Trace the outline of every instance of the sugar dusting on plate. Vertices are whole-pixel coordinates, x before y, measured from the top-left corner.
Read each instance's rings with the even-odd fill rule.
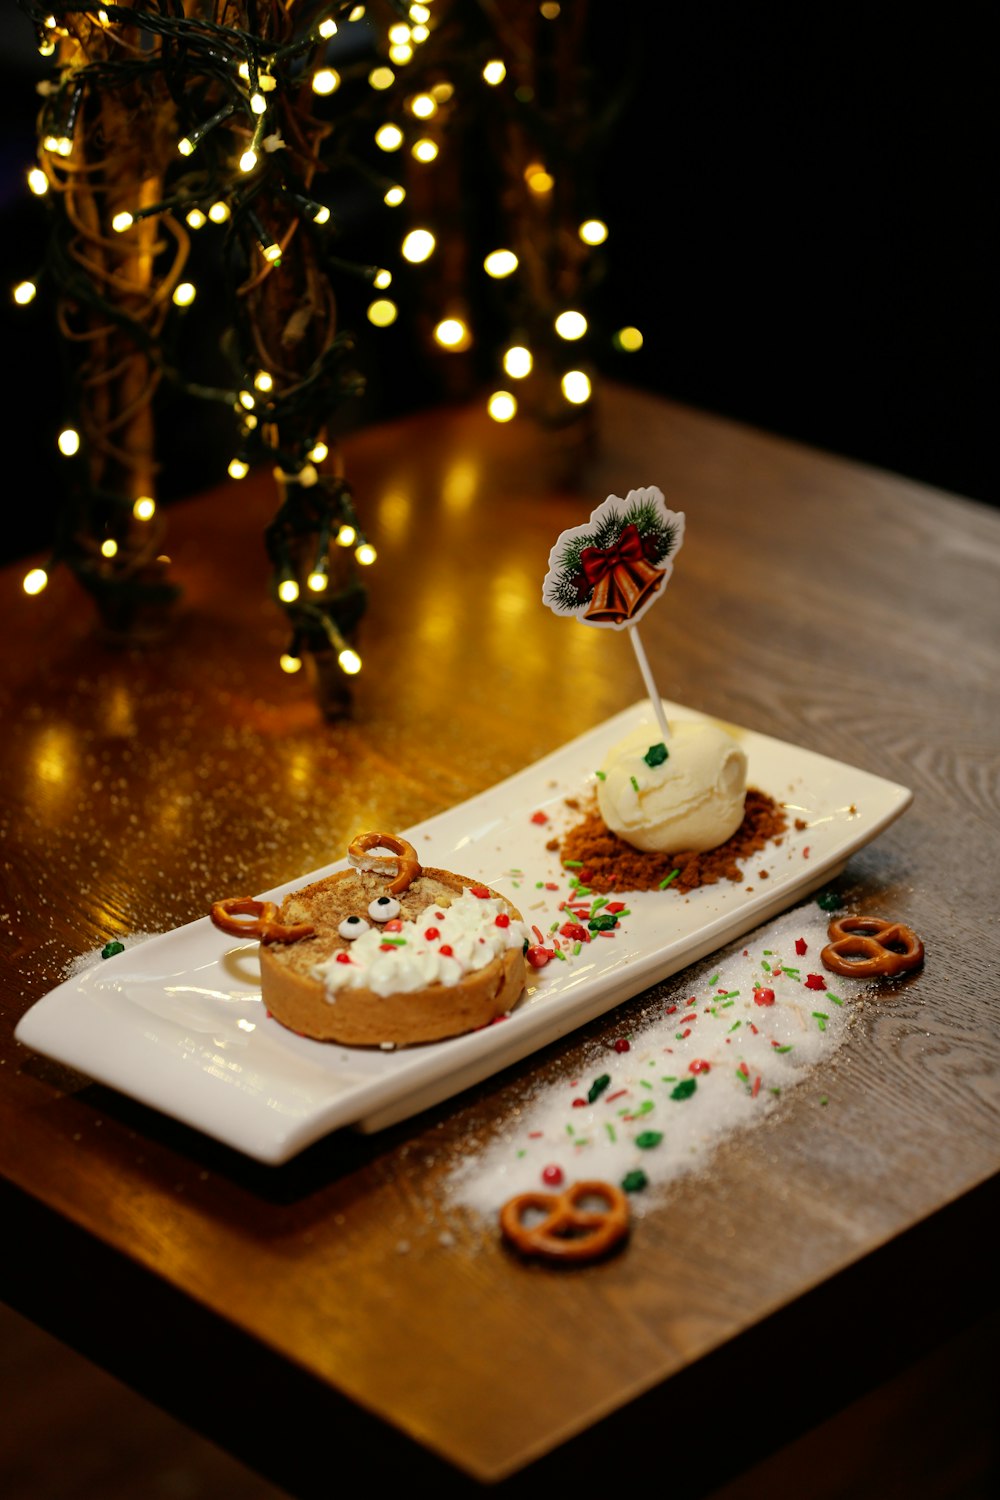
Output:
[[[481,1153],[463,1158],[445,1185],[452,1203],[492,1216],[509,1197],[525,1191],[555,1189],[586,1177],[624,1185],[637,1215],[668,1185],[703,1168],[724,1138],[755,1125],[772,1112],[785,1092],[806,1080],[844,1042],[854,1003],[867,983],[831,975],[819,960],[827,938],[828,917],[813,904],[796,908],[695,970],[685,997],[659,1003],[652,1018],[614,1036],[583,1073],[569,1074],[548,1086]]]

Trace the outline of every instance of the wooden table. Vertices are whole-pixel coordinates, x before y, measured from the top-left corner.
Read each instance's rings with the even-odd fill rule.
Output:
[[[142,653],[99,645],[88,606],[65,575],[27,601],[14,568],[0,576],[3,884],[0,912],[0,1161],[3,1178],[0,1289],[7,1300],[298,1494],[330,1494],[350,1454],[372,1479],[428,1480],[449,1494],[489,1481],[602,1484],[655,1470],[679,1493],[700,1493],[976,1320],[996,1255],[988,1228],[998,1202],[997,698],[1000,517],[973,504],[633,392],[608,388],[601,399],[600,441],[571,478],[567,445],[524,426],[496,427],[477,410],[434,411],[349,440],[347,466],[378,551],[352,721],[323,723],[305,682],[279,673],[284,624],[266,596],[262,530],[274,501],[268,476],[228,485],[170,510],[169,549],[186,596],[170,639]],[[342,1130],[281,1169],[262,1166],[13,1043],[12,1029],[26,1008],[64,978],[69,961],[116,936],[172,928],[234,888],[263,889],[331,861],[360,826],[404,827],[492,784],[642,696],[626,640],[561,622],[538,604],[549,545],[608,493],[658,483],[689,526],[668,599],[647,616],[642,631],[663,692],[676,700],[865,768],[915,789],[913,808],[850,863],[839,884],[854,910],[888,912],[914,926],[927,943],[926,968],[866,1008],[820,1110],[812,1090],[796,1090],[772,1129],[723,1148],[709,1177],[672,1193],[617,1259],[568,1276],[512,1260],[491,1225],[443,1215],[439,1185],[470,1136],[526,1096],[535,1077],[583,1044],[577,1035],[434,1111],[369,1138]]]

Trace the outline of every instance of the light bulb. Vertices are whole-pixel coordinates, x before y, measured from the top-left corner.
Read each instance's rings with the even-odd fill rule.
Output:
[[[332,68],[323,68],[313,75],[312,82],[312,88],[315,93],[322,96],[327,96],[335,92],[339,86],[341,81],[340,75]]]
[[[437,112],[438,106],[433,96],[428,93],[422,93],[415,96],[410,100],[409,107],[413,115],[420,119],[429,119]]]
[[[593,246],[600,245],[607,240],[609,231],[607,226],[603,221],[596,219],[590,219],[580,224],[578,231],[579,237],[583,242]]]
[[[406,196],[404,187],[397,185],[393,185],[387,190],[384,196],[384,202],[389,206],[394,207],[400,205],[404,200]]]
[[[415,143],[411,149],[411,153],[416,160],[424,163],[428,163],[436,159],[439,153],[439,148],[435,142],[426,138],[422,138]]]
[[[33,281],[25,280],[15,286],[12,293],[14,302],[18,305],[23,306],[28,304],[36,297],[37,287]]]
[[[388,54],[391,60],[398,65],[404,65],[412,59],[413,54],[413,50],[409,43],[392,45],[388,50]]]
[[[364,566],[369,566],[375,562],[377,554],[375,549],[369,542],[365,542],[358,546],[355,552],[355,557],[358,563]]]
[[[81,441],[79,433],[74,428],[66,428],[59,433],[57,440],[59,451],[65,456],[70,457],[75,455],[79,450]]]
[[[453,317],[441,320],[434,329],[434,337],[437,343],[446,349],[457,350],[468,346],[469,340],[469,330],[462,320]]]
[[[240,390],[238,397],[238,401],[243,408],[248,411],[252,411],[255,406],[255,399],[251,392],[246,390]]]
[[[373,284],[376,289],[384,290],[391,285],[392,279],[392,275],[390,271],[386,269],[379,269],[373,279]]]
[[[513,395],[505,391],[497,391],[490,396],[488,404],[488,413],[493,420],[499,423],[509,422],[515,415],[517,410],[517,402]]]
[[[330,38],[337,33],[337,23],[331,18],[326,18],[319,24],[318,31],[319,36],[325,40]]]
[[[325,588],[327,584],[327,577],[325,573],[319,570],[315,570],[308,575],[307,583],[310,590],[314,592],[322,592]]]
[[[134,217],[129,211],[120,211],[113,216],[111,223],[112,229],[117,233],[122,233],[128,230],[134,223]]]
[[[551,191],[554,185],[554,179],[544,166],[538,163],[532,163],[524,170],[524,178],[529,189],[537,194],[542,195]]]
[[[249,471],[249,466],[246,462],[239,458],[233,458],[229,463],[227,472],[232,479],[237,480],[243,479]]]
[[[343,547],[349,547],[354,543],[357,534],[355,529],[352,525],[344,523],[339,529],[336,539],[337,544]]]
[[[49,185],[48,179],[44,171],[40,167],[36,166],[30,169],[27,174],[27,180],[30,191],[36,196],[42,196],[48,191]]]
[[[430,35],[429,29],[426,25],[418,24],[411,29],[411,41],[416,44],[421,44],[425,42]]]
[[[117,541],[111,538],[103,540],[101,547],[101,553],[106,559],[110,559],[117,555],[119,549]]]
[[[327,444],[319,440],[309,452],[308,457],[316,463],[321,463],[328,456],[329,450]]]
[[[185,136],[178,141],[178,153],[186,157],[192,155],[195,149],[195,144],[190,138]]]
[[[313,222],[318,225],[324,225],[330,220],[331,214],[329,207],[325,205],[319,205],[313,215]]]
[[[280,600],[284,603],[292,603],[298,599],[300,590],[297,581],[293,578],[288,577],[282,580],[278,588],[278,595]]]
[[[531,353],[525,346],[512,346],[504,353],[503,366],[506,373],[513,378],[521,379],[529,375],[533,367],[533,358]]]
[[[368,78],[369,85],[377,91],[383,91],[389,89],[395,81],[395,75],[389,67],[383,65],[376,67],[369,73]]]
[[[25,576],[22,582],[23,591],[29,595],[37,595],[45,588],[48,582],[48,576],[44,568],[39,567],[30,570]]]
[[[279,659],[279,664],[282,671],[288,674],[293,674],[299,671],[302,666],[302,662],[301,658],[290,653],[283,653]]]
[[[361,669],[362,663],[359,654],[350,648],[345,648],[338,654],[338,663],[343,671],[349,675],[356,675]]]
[[[434,250],[436,242],[433,234],[428,230],[420,228],[410,231],[402,241],[401,252],[406,260],[415,264],[427,260]]]
[[[178,284],[173,293],[172,300],[178,307],[185,307],[191,305],[196,296],[196,288],[193,283],[185,281]]]
[[[191,229],[196,231],[202,228],[207,221],[204,213],[200,208],[194,207],[186,214],[186,222]]]
[[[496,279],[504,278],[510,275],[517,269],[518,259],[515,253],[507,249],[499,249],[488,254],[484,261],[484,268],[488,275]]]
[[[431,17],[431,11],[425,4],[419,3],[415,3],[409,7],[409,16],[412,21],[421,25],[425,24]]]
[[[155,502],[151,497],[145,496],[141,496],[136,499],[133,505],[133,514],[137,520],[144,521],[151,519],[155,512],[156,508]]]
[[[399,149],[403,142],[403,134],[399,127],[391,123],[386,123],[379,128],[375,135],[375,142],[383,151],[392,152]]]
[[[256,91],[250,98],[249,102],[251,110],[255,115],[262,115],[266,110],[267,106],[267,102],[262,93]]]
[[[216,224],[220,224],[226,222],[230,216],[230,210],[228,204],[221,200],[214,203],[210,208],[208,212],[208,216],[211,221]]]
[[[504,63],[497,59],[490,59],[482,69],[482,77],[488,85],[495,86],[502,82],[506,75],[506,68]]]
[[[641,331],[633,326],[628,326],[618,330],[614,337],[614,343],[622,350],[626,352],[635,352],[642,348],[644,340]]]
[[[389,327],[396,319],[398,311],[395,303],[388,299],[380,298],[372,302],[367,310],[367,317],[372,324],[377,327]]]
[[[572,404],[577,405],[585,403],[591,395],[591,383],[587,375],[583,371],[573,370],[563,375],[561,382],[561,387],[566,400]]]
[[[574,341],[582,337],[586,333],[588,325],[585,316],[576,310],[567,310],[557,316],[554,327],[560,337],[568,341]]]
[[[273,377],[267,371],[259,371],[254,380],[254,385],[257,390],[263,392],[270,392],[273,388]]]
[[[257,154],[252,148],[248,148],[241,156],[239,160],[239,168],[242,172],[247,173],[251,172],[256,167],[258,159]]]

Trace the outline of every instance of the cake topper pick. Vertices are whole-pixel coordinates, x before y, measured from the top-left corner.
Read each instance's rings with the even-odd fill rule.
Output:
[[[671,734],[637,627],[638,620],[665,589],[673,570],[673,557],[683,542],[685,516],[667,509],[662,492],[656,486],[630,490],[624,501],[612,494],[593,511],[587,523],[562,531],[549,554],[549,567],[543,585],[543,601],[555,614],[574,617],[582,624],[627,631],[664,740]]]

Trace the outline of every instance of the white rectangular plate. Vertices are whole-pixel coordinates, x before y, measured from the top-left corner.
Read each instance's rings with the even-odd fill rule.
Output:
[[[408,1117],[509,1065],[763,923],[832,879],[850,856],[900,815],[913,799],[908,788],[757,733],[727,726],[741,740],[749,759],[749,781],[789,807],[789,832],[746,863],[745,879],[694,890],[629,894],[627,916],[616,934],[531,974],[526,994],[508,1020],[449,1041],[393,1051],[351,1049],[297,1037],[266,1016],[260,999],[256,944],[227,938],[205,918],[145,941],[70,978],[34,1005],[17,1026],[16,1037],[29,1046],[188,1124],[262,1162],[280,1164],[332,1130],[348,1124],[372,1131]],[[652,741],[661,738],[647,702],[639,703],[484,793],[405,832],[423,862],[493,885],[512,899],[528,922],[547,934],[569,889],[557,856],[544,846],[571,821],[564,798],[584,796],[607,749],[638,723],[649,720]],[[271,899],[346,866],[341,860],[264,894]],[[668,717],[701,718],[693,711],[666,704]]]

